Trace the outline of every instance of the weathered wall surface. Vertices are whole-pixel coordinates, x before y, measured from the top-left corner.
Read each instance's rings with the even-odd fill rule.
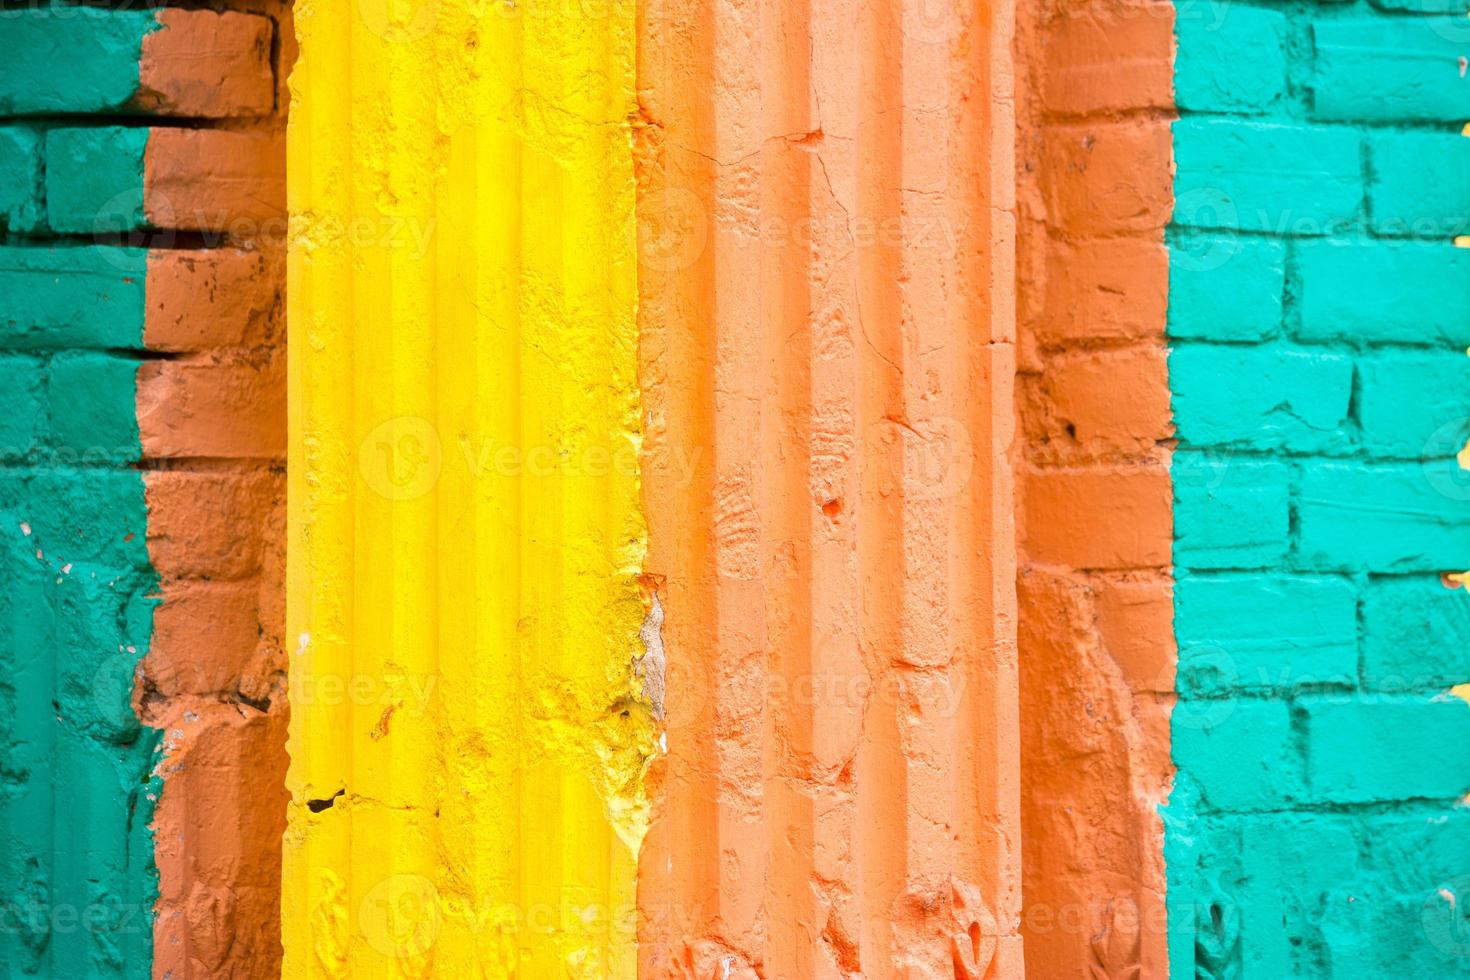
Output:
[[[279,961],[276,905],[285,701],[279,662],[279,463],[284,432],[279,262],[270,257],[283,232],[282,163],[272,132],[276,97],[277,21],[272,12],[119,11],[58,7],[0,13],[0,236],[0,343],[5,373],[3,529],[8,589],[3,637],[6,761],[0,795],[5,841],[6,928],[0,930],[0,971],[56,977],[273,976]]]
[[[1166,799],[1171,774],[1168,721],[1173,700],[1175,647],[1171,619],[1169,464],[1172,444],[1164,329],[1169,284],[1164,232],[1171,206],[1169,127],[1174,10],[1169,3],[1114,3],[1093,5],[1031,4],[1026,8],[1019,48],[1024,68],[1021,259],[1017,284],[1021,310],[1018,390],[1021,548],[1020,597],[1024,914],[1028,976],[1166,976],[1163,834],[1157,807]]]
[[[1470,709],[1446,690],[1470,678],[1470,598],[1449,578],[1470,560],[1470,481],[1455,460],[1470,433],[1464,304],[1468,255],[1453,240],[1470,229],[1470,143],[1459,132],[1470,113],[1470,34],[1459,4],[1292,4],[1285,10],[1227,2],[1178,6],[1175,210],[1170,228],[1169,375],[1179,448],[1173,463],[1179,704],[1173,716],[1173,757],[1179,769],[1167,812],[1171,975],[1222,978],[1463,976],[1470,812],[1459,804],[1470,784]]]
[[[639,509],[634,188],[632,161],[634,22],[631,8],[610,4],[449,2],[409,8],[330,0],[298,10],[302,53],[292,77],[290,290],[291,364],[289,639],[292,680],[290,806],[285,848],[286,977],[629,977],[635,972],[635,860],[648,818],[643,772],[655,749],[655,666],[638,640],[646,609],[638,584],[646,543]]]
[[[652,977],[1013,977],[1021,975],[1012,479],[1007,454],[1013,427],[1014,111],[1010,4],[776,1],[740,3],[668,2],[641,7],[639,194],[642,379],[647,416],[644,501],[651,528],[648,582],[661,602],[667,663],[667,757],[659,763],[653,826],[640,862],[641,975]]]

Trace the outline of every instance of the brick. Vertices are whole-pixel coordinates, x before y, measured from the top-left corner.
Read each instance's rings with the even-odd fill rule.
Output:
[[[1358,365],[1358,416],[1364,448],[1374,456],[1407,459],[1450,458],[1459,452],[1470,438],[1470,359],[1462,349],[1433,353],[1388,353],[1360,358]]]
[[[143,338],[148,349],[175,352],[198,351],[227,346],[260,346],[277,341],[281,332],[283,273],[280,254],[232,248],[204,250],[156,250],[149,253],[147,263],[147,307]]]
[[[214,355],[183,361],[157,361],[146,364],[138,371],[137,422],[144,454],[149,458],[194,457],[254,459],[271,459],[285,456],[284,358],[274,352],[263,358],[252,355]]]
[[[1174,7],[1170,3],[1130,5],[1117,10],[1095,10],[1072,12],[1050,24],[1044,42],[1047,54],[1042,104],[1047,112],[1075,115],[1143,108],[1163,109],[1172,107]]]
[[[58,355],[50,364],[47,380],[47,399],[50,415],[50,429],[55,447],[68,452],[71,458],[90,463],[133,461],[139,458],[138,428],[134,415],[136,361],[105,354],[87,352]]]
[[[25,505],[17,513],[33,526],[37,547],[65,561],[95,563],[116,570],[149,570],[142,502],[143,486],[140,474],[129,469],[78,468],[58,466],[28,472]]]
[[[1068,425],[1070,434],[1081,446],[1095,452],[1118,451],[1145,453],[1171,434],[1168,373],[1163,349],[1155,346],[1140,348],[1070,353],[1050,358],[1039,379],[1041,398],[1033,417],[1049,421],[1054,429]]]
[[[1298,337],[1315,342],[1388,343],[1470,345],[1470,320],[1462,312],[1470,307],[1470,251],[1443,244],[1376,243],[1365,245],[1330,242],[1299,242],[1296,261],[1300,277]]]
[[[26,128],[0,126],[0,203],[0,232],[31,232],[37,228],[42,219],[42,142],[35,132]]]
[[[1395,133],[1369,139],[1370,165],[1369,205],[1371,227],[1380,234],[1442,240],[1470,231],[1470,139],[1457,135]]]
[[[1232,4],[1227,15],[1217,19],[1181,15],[1178,26],[1178,52],[1175,76],[1175,95],[1179,107],[1185,110],[1219,112],[1266,112],[1286,97],[1287,63],[1285,52],[1286,17],[1280,12]]]
[[[125,108],[139,88],[139,66],[144,36],[158,26],[151,11],[108,10],[88,7],[57,7],[25,10],[9,9],[0,20],[0,49],[5,52],[5,71],[0,73],[0,114],[17,115],[108,112]]]
[[[0,247],[0,345],[11,349],[114,348],[140,347],[144,301],[145,254],[142,250],[94,246]]]
[[[148,550],[155,568],[165,580],[196,579],[233,580],[251,577],[261,572],[264,536],[269,531],[262,517],[270,511],[272,501],[284,496],[282,477],[263,470],[244,472],[197,472],[164,470],[146,473],[146,497],[149,514]],[[208,501],[210,520],[199,520],[202,501]]]
[[[1174,146],[1176,167],[1174,223],[1181,226],[1205,228],[1233,228],[1282,234],[1321,235],[1350,226],[1360,211],[1363,196],[1359,136],[1354,132],[1320,127],[1184,118],[1174,124]]]
[[[143,168],[148,129],[110,127],[90,129],[59,129],[49,132],[46,142],[46,185],[48,218],[51,229],[63,233],[98,234],[130,231],[145,226]]]
[[[1344,448],[1350,442],[1346,427],[1353,388],[1353,362],[1344,354],[1308,352],[1272,347],[1249,348],[1193,344],[1173,349],[1168,361],[1175,422],[1181,445],[1192,447],[1232,447],[1253,450],[1319,451]]]
[[[1470,559],[1470,524],[1465,521],[1466,501],[1470,496],[1465,473],[1451,460],[1437,463],[1370,464],[1320,461],[1304,468],[1299,506],[1300,561],[1304,567],[1323,570],[1410,571],[1437,571],[1466,567]]]
[[[1226,341],[1260,340],[1275,335],[1282,323],[1286,252],[1284,245],[1274,240],[1202,235],[1170,234],[1168,333],[1172,338]]]
[[[1363,817],[1360,837],[1364,846],[1366,863],[1393,891],[1405,893],[1427,893],[1464,874],[1464,855],[1470,852],[1470,807],[1454,807],[1429,813],[1391,812]]]
[[[1314,57],[1310,82],[1313,115],[1322,120],[1402,123],[1421,120],[1461,123],[1470,116],[1470,81],[1461,75],[1460,58],[1470,54],[1469,39],[1444,31],[1436,18],[1420,17],[1389,18],[1373,17],[1317,22],[1312,25]]]
[[[41,394],[42,368],[40,360],[30,357],[5,354],[0,356],[0,459],[12,460],[26,458],[36,450],[45,432],[45,420],[42,410],[44,403]]]
[[[1027,556],[1039,562],[1053,562],[1077,569],[1117,569],[1161,567],[1169,563],[1172,531],[1168,521],[1169,476],[1161,467],[1134,466],[1130,467],[1032,471],[1024,478],[1024,530]]]
[[[1044,140],[1041,183],[1050,221],[1060,227],[1084,233],[1112,233],[1161,229],[1166,223],[1173,194],[1169,178],[1170,139],[1168,125],[1155,119],[1047,127]]]
[[[1251,461],[1229,456],[1212,456],[1196,452],[1179,452],[1174,455],[1170,473],[1173,481],[1176,538],[1174,546],[1174,563],[1183,568],[1212,569],[1242,569],[1263,568],[1279,562],[1288,552],[1290,529],[1289,469],[1280,463]]]
[[[1290,803],[1301,794],[1301,765],[1294,750],[1290,708],[1283,702],[1242,700],[1180,702],[1175,711],[1173,754],[1180,767],[1178,778],[1187,780],[1198,788],[1206,810],[1245,812],[1278,809]]]
[[[1358,661],[1357,593],[1352,583],[1340,578],[1272,574],[1180,575],[1175,585],[1177,634],[1179,643],[1179,690],[1189,695],[1216,695],[1241,690],[1287,690],[1325,684],[1352,686],[1356,684]]]
[[[1457,698],[1397,697],[1379,696],[1350,698],[1304,698],[1296,706],[1304,721],[1309,799],[1323,803],[1366,803],[1419,798],[1457,800],[1470,790],[1470,706]]]
[[[271,61],[274,29],[270,18],[238,12],[166,9],[157,13],[158,28],[143,38],[137,92],[131,102],[141,111],[204,118],[223,118],[269,114],[275,105],[275,79]]]
[[[1470,682],[1470,595],[1462,588],[1447,588],[1437,576],[1417,576],[1409,578],[1373,579],[1364,590],[1362,607],[1363,661],[1362,667],[1365,683],[1374,688],[1394,691],[1435,690]]]
[[[1044,316],[1036,331],[1043,345],[1063,345],[1082,339],[1118,340],[1160,337],[1169,303],[1170,255],[1162,243],[1141,237],[1094,241],[1050,243],[1048,248]]]
[[[1097,628],[1110,656],[1124,670],[1131,691],[1172,694],[1175,688],[1174,600],[1171,582],[1164,577],[1130,578],[1123,579],[1098,579],[1094,583]]]
[[[154,630],[144,671],[151,687],[169,698],[187,694],[200,696],[227,695],[237,691],[248,674],[258,674],[263,665],[257,659],[260,632],[257,582],[198,582],[168,585],[154,619]],[[252,679],[251,687],[262,687],[259,676]]]

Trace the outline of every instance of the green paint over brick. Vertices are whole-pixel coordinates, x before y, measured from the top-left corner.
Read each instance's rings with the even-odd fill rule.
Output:
[[[1285,96],[1287,87],[1287,62],[1284,49],[1287,26],[1286,17],[1279,12],[1245,7],[1231,8],[1227,17],[1212,19],[1179,17],[1176,30],[1180,52],[1188,52],[1192,70],[1179,73],[1175,94],[1177,105],[1186,110],[1229,112],[1258,112],[1268,110]]]
[[[1448,589],[1436,575],[1375,579],[1365,587],[1362,606],[1363,630],[1362,668],[1365,684],[1371,689],[1403,692],[1444,690],[1454,685],[1470,682],[1470,595],[1462,588]]]
[[[1301,776],[1293,745],[1293,728],[1290,708],[1283,702],[1241,699],[1194,702],[1172,722],[1172,732],[1175,755],[1190,760],[1190,771],[1203,810],[1243,812],[1280,809],[1301,794]]]
[[[91,234],[125,232],[144,227],[144,157],[149,131],[145,128],[106,127],[87,129],[57,129],[47,135],[45,155],[48,220],[52,230],[60,233]]]
[[[1357,594],[1352,583],[1340,578],[1275,574],[1183,574],[1178,575],[1175,587],[1180,691],[1193,696],[1217,695],[1242,690],[1284,690],[1328,684],[1351,685],[1358,667]]]
[[[1470,318],[1463,314],[1470,306],[1470,251],[1445,244],[1302,242],[1297,245],[1297,266],[1301,282],[1298,337],[1312,342],[1431,344],[1450,347],[1470,347]]]
[[[4,70],[0,72],[0,115],[23,115],[74,113],[97,113],[124,109],[137,92],[143,38],[159,26],[153,13],[147,10],[118,10],[70,6],[50,8],[6,10],[0,20],[0,50],[5,52]]]
[[[0,126],[0,235],[7,231],[28,232],[35,230],[42,218],[42,168],[41,141],[35,131],[26,128]]]
[[[134,413],[119,413],[116,409],[134,398],[137,361],[90,351],[58,355],[51,361],[47,390],[51,421],[50,426],[54,447],[68,458],[87,463],[115,463],[136,461],[140,456],[138,424]]]
[[[1371,173],[1369,193],[1372,228],[1379,234],[1445,241],[1470,230],[1470,140],[1457,134],[1423,134],[1397,133],[1373,138],[1369,142]]]
[[[1303,470],[1298,511],[1300,527],[1300,560],[1305,567],[1378,572],[1435,571],[1458,568],[1470,553],[1470,523],[1467,519],[1466,475],[1452,459],[1424,463],[1370,464],[1355,462],[1315,462]]]
[[[1360,154],[1361,138],[1354,132],[1335,128],[1185,117],[1174,124],[1176,222],[1191,226],[1320,235],[1345,227],[1360,213],[1363,195]]]
[[[44,402],[42,396],[42,363],[38,358],[11,354],[0,354],[0,459],[9,461],[27,458],[38,449],[45,433]]]
[[[1449,349],[1437,352],[1389,352],[1361,358],[1358,365],[1359,390],[1358,411],[1364,449],[1373,456],[1409,459],[1442,460],[1453,457],[1470,440],[1470,358],[1465,352]]]
[[[1386,695],[1370,699],[1307,698],[1298,703],[1306,734],[1308,795],[1315,801],[1338,803],[1361,803],[1411,799],[1458,800],[1470,790],[1470,705],[1455,697],[1391,697]]]
[[[1176,565],[1186,568],[1250,569],[1267,567],[1282,559],[1288,551],[1290,530],[1290,470],[1282,463],[1249,461],[1193,452],[1175,454],[1171,471],[1174,489]]]
[[[86,348],[141,349],[147,259],[145,250],[99,246],[21,247],[0,247],[0,347],[14,349],[53,349]]]
[[[1305,451],[1339,448],[1348,444],[1349,436],[1345,429],[1353,385],[1352,358],[1342,354],[1291,350],[1274,346],[1238,347],[1193,344],[1176,348],[1168,357],[1174,392],[1173,404],[1177,433],[1193,447],[1233,446],[1261,450],[1285,449]]]
[[[1235,341],[1258,340],[1276,335],[1282,322],[1286,248],[1274,240],[1177,233],[1170,235],[1170,302],[1168,310],[1168,335],[1180,339]]]
[[[1313,115],[1318,119],[1397,123],[1434,119],[1459,124],[1470,118],[1470,81],[1460,73],[1459,59],[1470,55],[1470,40],[1462,29],[1444,30],[1446,23],[1437,18],[1376,16],[1317,22],[1312,28],[1315,55],[1311,79]]]

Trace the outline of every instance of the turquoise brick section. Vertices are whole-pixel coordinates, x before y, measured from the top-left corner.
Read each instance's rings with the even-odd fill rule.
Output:
[[[1458,134],[1397,133],[1372,138],[1369,142],[1370,178],[1369,195],[1372,230],[1378,234],[1430,239],[1443,241],[1470,231],[1470,140]]]
[[[99,113],[125,109],[139,90],[139,66],[144,36],[159,28],[153,12],[145,10],[110,10],[82,7],[59,7],[50,9],[6,10],[0,18],[0,47],[5,59],[0,75],[0,115],[43,115],[69,113]]]
[[[43,219],[42,196],[42,143],[38,133],[32,129],[10,126],[0,126],[0,193],[0,234],[7,232],[29,232],[36,229]]]
[[[1294,312],[1297,319],[1296,337],[1308,342],[1353,345],[1383,343],[1433,346],[1438,349],[1470,346],[1470,318],[1462,312],[1470,308],[1470,251],[1447,243],[1333,242],[1312,241],[1295,243],[1298,299]],[[1180,313],[1179,319],[1205,315]],[[1171,307],[1171,325],[1177,316]]]
[[[1470,56],[1470,41],[1463,28],[1435,18],[1374,16],[1319,22],[1312,26],[1314,58],[1311,68],[1312,114],[1316,119],[1389,123],[1440,121],[1458,124],[1470,119],[1470,81],[1460,72],[1460,58]]]
[[[1350,688],[1358,675],[1358,591],[1353,582],[1339,577],[1225,573],[1221,574],[1180,573],[1175,586],[1179,656],[1179,689],[1192,696],[1217,696],[1240,690],[1266,691],[1326,685]]]
[[[47,205],[50,228],[56,232],[88,235],[125,232],[144,227],[144,159],[149,130],[142,128],[105,127],[101,128],[52,130],[47,136],[45,153]]]
[[[1470,681],[1470,594],[1448,575],[1470,569],[1470,474],[1455,460],[1470,438],[1470,254],[1452,240],[1470,232],[1470,143],[1459,131],[1470,116],[1470,6],[1462,0],[1347,0],[1284,4],[1224,0],[1207,19],[1180,3],[1175,85],[1181,118],[1174,124],[1176,205],[1170,229],[1169,373],[1178,447],[1173,458],[1177,701],[1171,721],[1176,778],[1164,819],[1168,884],[1170,976],[1200,980],[1401,980],[1470,976],[1470,775],[1470,706],[1449,691]]]
[[[1240,229],[1260,232],[1322,234],[1347,227],[1359,216],[1363,203],[1361,137],[1355,131],[1326,127],[1184,117],[1174,124],[1176,223],[1191,227]]]
[[[1437,692],[1470,678],[1470,594],[1432,575],[1374,578],[1362,592],[1362,672],[1365,685],[1370,689],[1397,692],[1426,691]]]
[[[1175,97],[1180,108],[1188,110],[1257,112],[1268,110],[1284,98],[1287,90],[1286,17],[1277,11],[1241,7],[1230,9],[1228,17],[1216,19],[1181,16],[1176,28],[1180,46],[1197,53],[1198,70],[1177,80]]]
[[[1282,325],[1287,249],[1276,240],[1193,234],[1173,234],[1170,239],[1170,302],[1168,312],[1168,335],[1179,339],[1244,341],[1260,340],[1277,335]],[[1230,296],[1229,303],[1220,303],[1221,296]]]
[[[0,977],[144,980],[152,975],[153,911],[158,889],[151,830],[160,733],[142,725],[132,709],[136,668],[149,649],[158,581],[147,552],[147,518],[135,402],[146,305],[146,251],[93,244],[90,236],[130,231],[141,226],[144,129],[100,125],[129,108],[138,91],[140,45],[156,24],[153,11],[57,7],[0,12],[0,495],[0,700]]]
[[[1175,379],[1173,404],[1177,434],[1192,445],[1204,447],[1240,447],[1308,451],[1341,448],[1350,442],[1346,427],[1354,377],[1352,358],[1344,354],[1286,349],[1278,346],[1233,347],[1213,345],[1177,346],[1169,356],[1169,373]]]

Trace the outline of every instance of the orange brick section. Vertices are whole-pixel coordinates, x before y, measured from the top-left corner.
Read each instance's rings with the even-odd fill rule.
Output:
[[[162,600],[141,681],[144,718],[165,731],[164,783],[156,814],[155,843],[161,894],[155,926],[155,978],[276,978],[280,970],[280,836],[284,828],[287,702],[283,651],[284,389],[283,172],[284,80],[294,48],[288,14],[280,4],[262,3],[237,12],[165,11],[145,43],[140,104],[169,115],[228,120],[229,129],[153,127],[144,157],[145,219],[165,246],[181,239],[172,232],[207,232],[208,248],[156,248],[147,261],[145,345],[162,356],[139,366],[136,409],[145,462],[150,556],[161,580]]]
[[[642,977],[954,977],[1020,977],[1020,849],[1012,479],[1007,452],[1014,438],[1014,153],[1010,4],[834,2],[672,3],[644,5],[640,62],[640,310],[646,438],[643,470],[650,535],[647,585],[658,596],[667,669],[667,755],[654,774],[655,817],[639,864]]]
[[[140,88],[133,100],[140,111],[162,114],[215,118],[269,115],[274,109],[277,95],[273,62],[274,24],[270,17],[238,12],[221,12],[168,9],[157,12],[160,28],[144,37],[140,73]]]
[[[1020,593],[1025,951],[1028,977],[1167,976],[1162,829],[1157,812],[1171,781],[1169,727],[1175,657],[1170,573],[1172,526],[1169,456],[1172,439],[1164,337],[1169,272],[1162,231],[1173,206],[1170,135],[1173,5],[1129,3],[1065,10],[1060,6],[1027,6],[1021,27],[1023,153],[1041,164],[1022,184],[1018,403],[1023,429],[1019,501],[1022,527]]]

